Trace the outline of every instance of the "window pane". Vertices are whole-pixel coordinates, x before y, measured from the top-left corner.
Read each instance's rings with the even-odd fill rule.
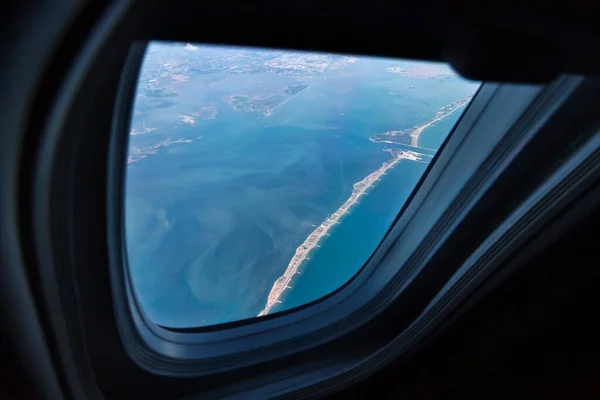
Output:
[[[126,237],[130,272],[137,297],[146,314],[157,324],[175,328],[203,326],[271,314],[311,302],[333,292],[351,279],[372,254],[479,85],[456,76],[446,65],[377,58],[154,42],[149,47],[141,69],[131,123],[126,185]]]

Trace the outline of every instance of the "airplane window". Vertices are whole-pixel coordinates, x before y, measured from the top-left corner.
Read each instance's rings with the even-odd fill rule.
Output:
[[[351,279],[371,256],[480,84],[458,77],[447,65],[380,58],[159,42],[149,44],[140,73],[130,127],[126,177],[125,220],[129,273],[138,302],[152,322],[172,329],[205,326],[271,314],[309,303],[333,292]]]

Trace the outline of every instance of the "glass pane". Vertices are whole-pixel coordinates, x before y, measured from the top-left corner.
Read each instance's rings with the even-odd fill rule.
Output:
[[[156,324],[176,328],[197,327],[272,314],[317,300],[346,284],[360,269],[374,251],[479,85],[456,76],[447,65],[378,58],[155,42],[149,46],[141,70],[131,122],[126,185],[126,236],[130,273],[136,294],[144,311]]]

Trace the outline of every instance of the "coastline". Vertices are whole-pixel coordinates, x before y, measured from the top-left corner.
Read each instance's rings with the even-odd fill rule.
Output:
[[[388,149],[393,158],[384,162],[381,167],[368,175],[362,180],[354,184],[351,196],[340,207],[315,229],[297,249],[284,272],[280,277],[276,279],[269,293],[265,307],[259,312],[258,317],[267,315],[276,304],[281,303],[280,299],[286,289],[291,289],[290,283],[296,274],[300,274],[298,270],[301,263],[306,260],[310,251],[319,246],[321,239],[327,235],[329,231],[334,225],[338,224],[340,220],[358,200],[386,171],[394,166],[404,158],[419,162],[424,162],[421,154],[415,151],[396,151]],[[415,127],[410,130],[410,144],[404,144],[419,150],[418,139],[420,135],[426,128],[448,116],[469,103],[471,96],[439,109],[434,118],[426,123]],[[389,140],[378,140],[371,137],[369,141],[377,143],[403,144]]]
[[[457,107],[453,109],[449,112],[417,128],[410,134],[411,140],[411,145],[415,147],[418,147],[418,139],[423,130],[425,129],[434,123],[450,115],[459,109],[469,103],[467,102],[457,106]]]
[[[443,119],[469,103],[472,97],[473,96],[468,96],[465,98],[457,101],[438,110],[434,119],[422,125],[415,126],[415,127],[399,131],[391,131],[380,134],[375,134],[368,139],[374,143],[388,143],[408,145],[419,149],[418,142],[420,134],[428,127],[434,123]],[[388,137],[402,137],[407,134],[410,136],[410,143],[403,143],[390,140],[384,140],[390,138]],[[374,138],[379,135],[384,136],[383,140]],[[449,106],[452,108],[448,110]],[[426,150],[432,150],[431,148]]]
[[[280,298],[286,289],[291,288],[290,283],[295,275],[299,274],[298,269],[301,263],[306,260],[309,252],[317,247],[322,238],[326,236],[331,228],[338,223],[343,216],[348,213],[351,207],[358,202],[358,199],[387,171],[396,165],[400,160],[405,159],[416,161],[422,161],[418,153],[411,151],[400,151],[388,150],[393,156],[393,158],[384,162],[379,168],[360,181],[354,184],[351,196],[341,206],[313,231],[301,245],[297,248],[295,253],[282,276],[275,281],[271,289],[264,309],[259,312],[258,316],[262,316],[267,315],[276,304],[281,303]]]

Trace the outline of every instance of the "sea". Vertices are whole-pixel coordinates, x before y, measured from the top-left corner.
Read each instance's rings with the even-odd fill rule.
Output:
[[[269,117],[231,110],[226,101],[231,94],[265,93],[298,82],[294,78],[264,74],[243,74],[223,77],[193,76],[190,81],[177,83],[178,103],[168,107],[140,111],[135,108],[132,124],[158,128],[148,134],[132,136],[130,143],[140,147],[148,146],[166,138],[192,140],[186,143],[174,143],[139,161],[130,164],[126,171],[125,222],[129,270],[137,298],[150,319],[159,325],[176,328],[196,327],[253,318],[263,309],[274,281],[282,275],[296,249],[316,227],[350,197],[353,184],[372,172],[391,156],[383,150],[400,145],[369,142],[374,133],[403,129],[430,121],[439,108],[473,93],[479,85],[454,76],[437,79],[421,79],[397,76],[386,70],[391,66],[403,66],[402,62],[387,59],[363,58],[343,69],[331,70],[305,81],[309,86],[279,107]],[[386,173],[351,209],[310,254],[299,270],[272,313],[313,302],[338,289],[358,273],[382,239],[413,190],[428,169],[428,164],[402,160]],[[419,147],[435,150],[441,147],[464,108],[426,128],[419,137]],[[177,116],[207,102],[215,105],[219,113],[214,120],[197,120],[195,125],[183,124]]]

